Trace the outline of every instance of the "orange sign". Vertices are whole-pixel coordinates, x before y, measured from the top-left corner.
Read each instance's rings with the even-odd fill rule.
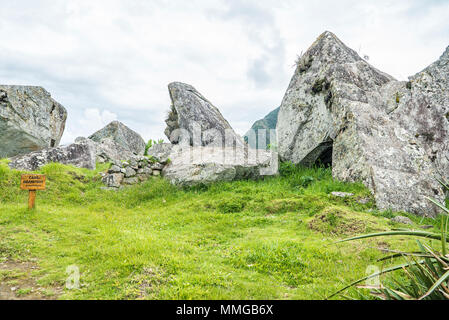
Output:
[[[46,177],[45,175],[35,174],[25,174],[21,176],[21,184],[20,188],[23,190],[45,190],[46,181]]]

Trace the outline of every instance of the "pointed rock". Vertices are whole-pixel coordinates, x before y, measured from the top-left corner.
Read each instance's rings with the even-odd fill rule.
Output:
[[[122,123],[118,121],[114,121],[92,135],[88,137],[90,139],[98,144],[98,154],[104,153],[106,157],[112,160],[127,160],[134,156],[140,156],[144,154],[145,148],[145,142],[139,134],[132,130]]]
[[[346,46],[332,33],[325,31],[298,61],[298,65],[282,102],[278,118],[279,155],[285,160],[308,165],[319,163],[332,164],[333,177],[345,181],[361,181],[372,190],[378,207],[382,209],[390,208],[397,211],[407,211],[421,215],[434,216],[438,211],[425,197],[431,197],[443,201],[445,194],[434,178],[438,168],[445,168],[432,161],[432,148],[440,148],[440,158],[448,159],[449,155],[445,145],[448,141],[447,124],[444,114],[448,112],[447,93],[443,93],[447,78],[447,64],[438,62],[413,78],[410,83],[400,82],[373,67],[358,56],[356,52]],[[424,137],[416,136],[424,130]],[[447,179],[449,170],[444,173]],[[422,89],[427,84],[427,91]]]
[[[244,141],[234,131],[228,122],[216,107],[196,90],[193,86],[178,82],[172,82],[168,87],[172,104],[168,117],[166,121],[167,127],[165,131],[166,135],[172,144],[184,143],[196,146],[204,146],[213,145],[220,146],[224,145],[229,146],[233,145],[242,146]]]

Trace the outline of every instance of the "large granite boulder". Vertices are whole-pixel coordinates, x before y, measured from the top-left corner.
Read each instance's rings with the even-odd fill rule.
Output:
[[[62,146],[53,148],[49,148],[19,156],[13,157],[9,163],[10,168],[19,170],[32,171],[36,170],[49,163],[55,162],[69,165],[73,165],[80,168],[95,169],[96,165],[96,160],[95,150],[91,144],[83,143],[74,143],[67,146]]]
[[[139,134],[129,128],[119,121],[113,121],[104,128],[89,136],[89,138],[98,144],[98,154],[104,153],[109,159],[128,159],[132,156],[139,156],[144,154],[145,148],[145,142]]]
[[[44,89],[40,87],[0,85],[0,158],[13,156],[39,150],[45,148],[58,146],[64,131],[67,114],[66,109],[56,101],[52,99],[50,94]]]
[[[241,137],[236,134],[228,122],[222,115],[219,110],[193,87],[190,85],[178,82],[173,82],[168,87],[170,96],[172,103],[168,118],[166,121],[167,126],[165,133],[171,143],[176,144],[185,142],[193,146],[206,146],[210,145],[219,146],[243,146],[243,141]]]
[[[96,142],[88,138],[82,137],[76,138],[75,143],[85,143],[90,144],[92,148],[94,148],[96,156],[96,161],[100,163],[113,162],[132,159],[141,157],[141,155],[137,155],[126,147],[124,147],[115,141],[110,137],[102,139],[100,142]]]
[[[279,111],[281,109],[278,107],[263,118],[255,122],[250,129],[244,136],[244,140],[251,148],[258,149],[266,149],[272,146],[277,143],[276,138],[276,129]]]
[[[169,156],[170,161],[164,168],[162,172],[164,178],[168,179],[172,184],[184,186],[189,186],[203,184],[208,184],[221,181],[229,181],[243,179],[256,179],[265,176],[277,174],[278,170],[277,164],[278,156],[276,153],[263,150],[246,150],[245,148],[221,147],[201,147],[182,146],[178,145],[173,147]]]
[[[449,100],[448,83],[448,50],[436,63],[411,78],[409,82],[400,82],[373,67],[340,41],[334,34],[325,31],[300,59],[295,72],[282,102],[278,118],[278,129],[279,153],[282,159],[311,166],[316,163],[331,164],[334,178],[345,181],[361,181],[372,190],[378,207],[384,209],[402,210],[425,216],[435,216],[438,210],[426,197],[444,201],[444,192],[435,179],[439,172],[446,180],[449,174],[448,165]]]

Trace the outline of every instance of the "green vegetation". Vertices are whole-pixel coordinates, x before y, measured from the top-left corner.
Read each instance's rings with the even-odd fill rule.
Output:
[[[358,234],[387,231],[397,227],[388,219],[396,213],[375,211],[369,192],[360,184],[348,184],[333,180],[329,168],[305,169],[282,163],[281,176],[257,181],[239,181],[185,189],[174,187],[161,178],[154,178],[142,184],[115,191],[103,190],[98,173],[107,169],[108,165],[98,165],[96,172],[57,164],[50,164],[38,171],[47,175],[47,190],[37,193],[37,210],[31,211],[26,210],[27,192],[19,190],[20,172],[10,170],[5,161],[0,161],[0,264],[10,265],[32,277],[23,284],[0,267],[0,276],[15,282],[21,296],[26,297],[30,287],[49,298],[70,299],[323,299],[354,279],[366,276],[366,266],[385,256],[378,248],[392,247],[405,251],[416,251],[416,243],[406,236],[400,236],[390,239],[369,239],[363,242],[334,244],[341,238]],[[80,269],[80,289],[65,289],[67,267],[75,265]],[[423,224],[437,224],[432,220],[407,215],[414,221],[414,229]],[[329,194],[334,191],[351,192],[354,196],[346,198],[333,197]],[[347,294],[359,297],[359,291],[352,287]],[[37,267],[27,268],[27,264]]]
[[[148,151],[152,146],[156,144],[160,144],[164,143],[164,140],[163,139],[155,140],[150,139],[147,143],[145,147],[144,156],[148,155]]]
[[[372,290],[369,294],[383,300],[449,300],[449,265],[448,244],[449,240],[447,237],[449,218],[449,206],[441,204],[430,198],[427,200],[431,201],[442,210],[443,214],[439,218],[441,225],[441,230],[438,232],[433,232],[410,230],[400,230],[377,233],[354,237],[347,239],[341,241],[343,242],[385,236],[400,236],[407,235],[415,238],[419,249],[417,252],[396,251],[390,250],[393,254],[387,257],[380,259],[379,261],[403,259],[403,263],[381,270],[356,281],[335,293],[337,294],[351,286],[356,285],[370,278],[376,277],[382,274],[396,273],[382,284],[378,284],[374,286],[366,287]],[[441,251],[430,245],[422,243],[423,238],[428,239],[439,240]],[[449,190],[449,184],[443,181],[439,181],[448,192]]]

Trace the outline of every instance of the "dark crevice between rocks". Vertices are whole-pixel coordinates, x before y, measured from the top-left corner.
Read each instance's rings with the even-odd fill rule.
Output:
[[[302,165],[309,167],[317,166],[332,167],[333,144],[333,140],[329,140],[323,142],[309,153],[301,162]]]
[[[168,114],[166,121],[167,127],[165,131],[166,136],[170,138],[172,143],[177,143],[178,141],[177,137],[173,137],[173,139],[171,139],[172,132],[176,130],[177,129],[179,129],[178,116],[177,112],[174,106],[172,105]]]
[[[330,146],[322,152],[318,158],[315,163],[316,166],[323,166],[327,168],[332,166],[333,146],[333,144],[330,144]]]
[[[315,81],[312,87],[312,92],[313,94],[317,94],[323,91],[325,91],[329,90],[330,86],[330,83],[326,80],[328,79],[322,78],[324,79],[319,79]]]

